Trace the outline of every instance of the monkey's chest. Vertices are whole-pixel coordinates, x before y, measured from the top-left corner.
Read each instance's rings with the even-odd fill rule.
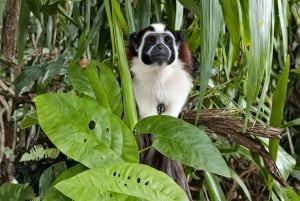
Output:
[[[160,114],[164,114],[173,116],[177,117],[179,114],[183,106],[191,88],[192,84],[191,79],[187,73],[175,72],[167,76],[161,76],[158,74],[150,74],[133,78],[133,83],[134,91],[139,113],[140,119],[148,116]]]

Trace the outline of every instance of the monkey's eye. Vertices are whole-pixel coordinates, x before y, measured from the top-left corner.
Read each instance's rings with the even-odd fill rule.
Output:
[[[152,44],[156,42],[156,37],[152,35],[151,35],[147,37],[146,40],[148,44]]]
[[[169,36],[165,36],[164,38],[164,42],[167,43],[171,42],[171,37]]]

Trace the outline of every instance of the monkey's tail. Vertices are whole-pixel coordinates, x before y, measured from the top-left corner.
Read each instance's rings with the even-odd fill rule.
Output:
[[[188,183],[183,169],[182,165],[176,161],[173,160],[168,158],[160,153],[154,149],[150,149],[146,151],[145,151],[140,154],[140,162],[162,171],[169,175],[170,176],[176,181],[178,185],[180,185],[186,193],[190,201],[192,201],[192,198]],[[151,146],[152,142],[152,135],[150,134],[141,134],[140,137],[140,141],[139,148],[142,149]]]

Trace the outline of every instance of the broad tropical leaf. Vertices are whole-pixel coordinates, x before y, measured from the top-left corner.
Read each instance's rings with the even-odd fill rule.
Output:
[[[36,105],[39,122],[42,128],[52,142],[65,154],[91,168],[122,161],[121,156],[123,152],[123,146],[131,147],[126,149],[128,154],[127,158],[131,158],[133,162],[137,162],[138,158],[136,143],[130,131],[119,118],[109,112],[91,99],[87,98],[81,98],[71,94],[47,94],[39,96],[34,99]],[[124,140],[123,135],[127,135]]]
[[[112,200],[116,201],[125,200],[134,200],[138,197],[150,201],[158,200],[163,201],[189,201],[185,193],[170,177],[163,173],[148,166],[140,164],[121,163],[88,170],[69,179],[63,181],[55,185],[55,187],[64,194],[76,201],[87,200],[91,201],[106,200]]]
[[[210,138],[205,134],[204,130],[194,126],[180,119],[175,118],[170,116],[160,115],[162,116],[153,116],[143,119],[136,124],[135,128],[135,132],[140,133],[149,133],[154,134],[153,147],[163,154],[186,165],[191,166],[195,168],[205,170],[209,172],[214,173],[228,177],[231,176],[227,165],[219,151],[213,143],[212,143]]]

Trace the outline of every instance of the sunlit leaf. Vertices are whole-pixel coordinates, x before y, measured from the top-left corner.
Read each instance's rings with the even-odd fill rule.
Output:
[[[36,104],[39,123],[44,131],[52,142],[64,153],[70,157],[82,163],[88,167],[98,167],[107,164],[123,161],[121,157],[123,146],[131,147],[133,149],[127,149],[127,153],[136,163],[137,159],[137,149],[135,141],[130,131],[122,122],[119,118],[109,112],[92,100],[84,97],[81,98],[71,94],[47,94],[38,96],[34,100],[35,104]],[[131,135],[132,140],[123,141],[123,135],[129,135],[125,137],[128,139]]]
[[[91,201],[95,200],[125,200],[128,196],[139,197],[151,201],[155,200],[168,201],[183,201],[188,200],[184,192],[170,177],[163,173],[148,166],[140,164],[120,163],[122,164],[117,164],[100,168],[96,168],[86,171],[71,178],[63,181],[55,185],[56,188],[63,193],[74,200],[87,200]]]
[[[21,122],[20,127],[21,128],[23,129],[31,126],[34,125],[38,124],[38,121],[36,112],[31,112],[33,113],[28,113]]]
[[[169,116],[162,115],[160,116],[153,116],[143,119],[136,124],[135,128],[135,132],[140,133],[149,133],[154,134],[153,147],[163,154],[186,165],[191,166],[195,168],[205,170],[209,172],[218,174],[224,176],[229,177],[230,173],[227,165],[219,151],[213,143],[212,143],[210,138],[205,134],[204,130],[194,126],[182,120]]]

